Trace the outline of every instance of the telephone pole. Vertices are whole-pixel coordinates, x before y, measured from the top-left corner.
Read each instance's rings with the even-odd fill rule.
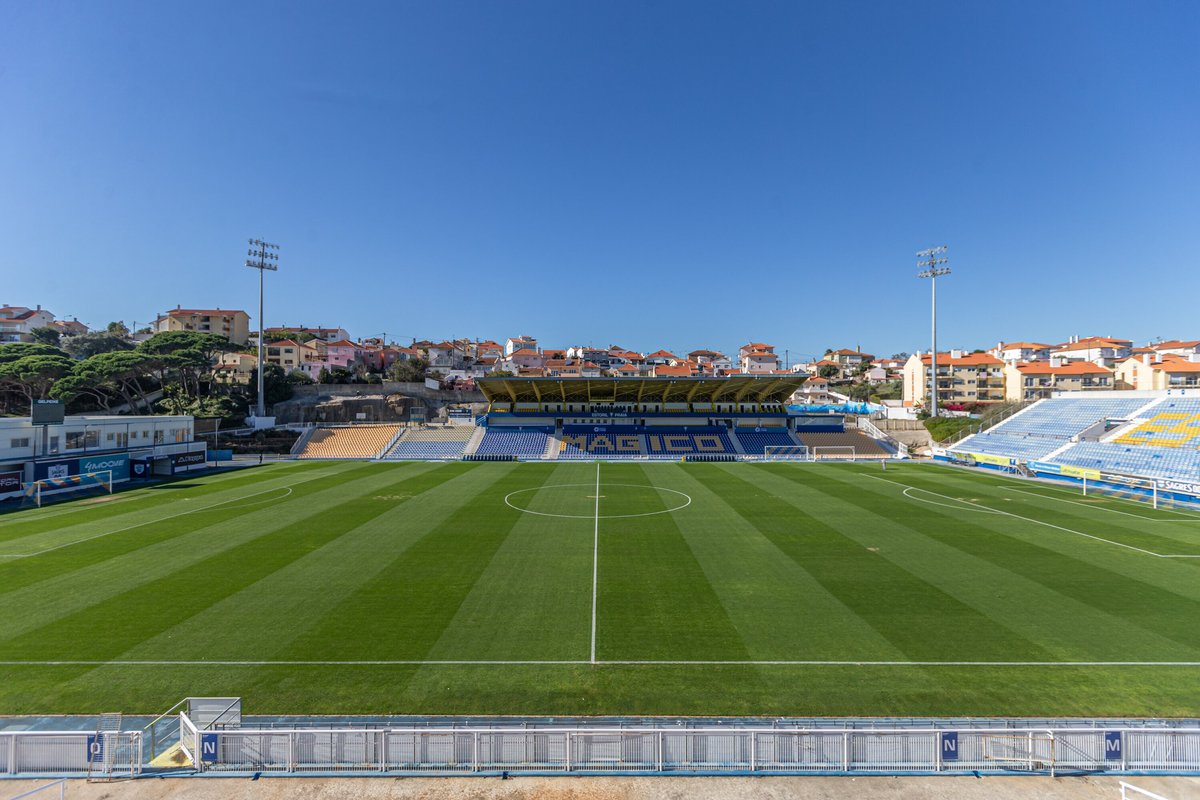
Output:
[[[250,247],[245,265],[259,270],[259,329],[257,353],[257,394],[256,419],[265,418],[264,375],[264,305],[263,301],[264,289],[264,275],[267,270],[278,271],[278,245],[269,243],[259,239],[249,239]]]
[[[937,323],[936,282],[937,278],[951,274],[951,269],[947,266],[949,259],[945,254],[949,247],[944,245],[923,250],[917,253],[917,266],[922,269],[918,273],[918,278],[931,278],[932,296],[932,340],[930,374],[930,417],[938,417],[937,355]]]

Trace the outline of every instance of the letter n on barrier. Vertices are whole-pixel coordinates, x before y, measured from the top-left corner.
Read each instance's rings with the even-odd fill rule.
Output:
[[[1122,732],[1118,731],[1105,731],[1104,738],[1104,752],[1106,760],[1122,760]]]
[[[943,761],[957,761],[959,757],[958,744],[958,731],[945,731],[941,733],[941,757]]]
[[[201,761],[205,763],[215,763],[217,760],[217,752],[218,734],[212,733],[201,734],[201,741],[200,745],[201,751]]]

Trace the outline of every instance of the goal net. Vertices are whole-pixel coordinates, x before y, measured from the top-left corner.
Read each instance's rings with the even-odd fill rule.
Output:
[[[809,460],[809,447],[801,445],[784,446],[780,445],[764,446],[763,455],[763,460],[770,461],[805,461]]]
[[[41,507],[44,503],[59,500],[73,499],[113,494],[112,470],[107,470],[39,480],[26,485],[22,505]]]
[[[813,448],[813,456],[814,460],[828,460],[832,459],[845,460],[854,460],[857,456],[857,452],[855,446],[845,445],[828,445],[826,446],[817,446]]]
[[[1090,497],[1107,497],[1148,503],[1153,507],[1158,508],[1158,493],[1156,481],[1152,479],[1102,473],[1099,479],[1083,478],[1083,495]]]

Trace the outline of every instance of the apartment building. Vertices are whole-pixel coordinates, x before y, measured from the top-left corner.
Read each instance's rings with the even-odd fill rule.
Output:
[[[1116,379],[1124,384],[1124,388],[1143,390],[1200,389],[1200,353],[1192,353],[1186,356],[1170,354],[1159,357],[1149,354],[1128,358],[1115,369]]]
[[[202,333],[210,333],[226,337],[235,344],[244,345],[249,341],[249,315],[242,310],[224,309],[187,309],[177,306],[176,308],[158,316],[155,321],[153,327],[156,333],[172,331],[192,331]]]
[[[1005,397],[1005,383],[1004,362],[992,355],[984,352],[968,353],[958,350],[939,354],[937,358],[937,383],[939,404],[991,403],[1004,401]],[[927,407],[932,359],[929,353],[914,353],[904,365],[902,402],[909,407]]]
[[[1089,337],[1081,338],[1076,336],[1052,349],[1049,356],[1074,361],[1086,361],[1111,366],[1131,356],[1132,341],[1105,337]]]
[[[1117,388],[1113,370],[1090,362],[1069,362],[1053,357],[1047,360],[1022,363],[1007,363],[1004,369],[1006,390],[1005,395],[1009,401],[1028,401],[1050,397],[1056,391],[1110,390]]]

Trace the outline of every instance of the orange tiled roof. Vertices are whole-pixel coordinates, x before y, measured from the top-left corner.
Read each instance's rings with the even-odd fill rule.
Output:
[[[1088,362],[1074,362],[1051,367],[1048,362],[1032,362],[1030,363],[1017,365],[1017,370],[1023,374],[1083,375],[1088,374],[1112,374],[1113,370]]]
[[[958,358],[952,358],[949,353],[938,353],[938,366],[1003,366],[1004,362],[986,353],[970,353]],[[921,356],[922,363],[931,364],[931,358],[928,353]]]
[[[229,316],[241,313],[242,314],[247,313],[243,311],[232,309],[173,309],[167,312],[167,316],[190,316],[194,315],[211,316]]]

